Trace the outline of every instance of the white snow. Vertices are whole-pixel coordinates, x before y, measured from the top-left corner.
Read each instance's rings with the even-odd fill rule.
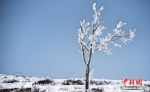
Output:
[[[55,85],[49,84],[33,84],[36,82],[40,80],[43,80],[48,78],[42,77],[43,78],[33,77],[29,77],[18,75],[20,76],[16,75],[10,75],[0,74],[0,90],[5,89],[20,88],[18,89],[25,88],[31,88],[33,90],[38,89],[38,91],[53,92],[84,92],[84,85],[65,85],[61,84],[66,80],[69,80],[67,79],[49,79],[54,81]],[[128,90],[124,91],[120,89],[121,86],[125,86],[124,85],[122,82],[122,80],[118,80],[102,79],[96,79],[92,78],[92,80],[98,83],[99,82],[103,83],[101,84],[103,85],[90,84],[90,91],[90,92],[94,92],[95,91],[91,91],[92,89],[96,88],[103,89],[103,92],[148,92],[150,91],[150,87],[145,86],[148,85],[150,85],[150,81],[142,81],[142,88],[143,86],[144,90]],[[72,80],[81,80],[84,84],[84,78],[72,78]],[[6,83],[6,81],[8,82],[10,80],[16,80],[16,82],[12,83]],[[4,82],[5,80],[5,84]]]

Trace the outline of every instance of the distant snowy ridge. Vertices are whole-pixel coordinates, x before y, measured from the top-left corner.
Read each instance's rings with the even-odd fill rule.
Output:
[[[23,92],[84,92],[84,88],[85,80],[84,78],[79,78],[61,79],[52,79],[44,77],[40,78],[36,77],[28,77],[20,75],[10,75],[0,74],[0,92],[8,92],[8,90],[11,91],[18,92],[22,91]],[[122,90],[121,91],[120,87],[123,86],[122,80],[117,80],[99,79],[92,79],[90,82],[90,92],[126,92]],[[150,81],[142,81],[143,85],[143,90],[128,90],[128,92],[150,92]]]

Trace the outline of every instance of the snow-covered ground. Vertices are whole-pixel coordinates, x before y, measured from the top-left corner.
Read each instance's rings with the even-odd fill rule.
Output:
[[[28,77],[20,75],[10,75],[0,74],[0,92],[3,91],[5,90],[3,89],[16,89],[20,90],[21,89],[25,89],[29,88],[28,92],[84,92],[84,82],[85,84],[84,78],[80,78],[62,79],[53,79],[42,77],[43,78],[33,77]],[[91,81],[90,88],[90,92],[101,92],[100,90],[102,90],[102,92],[146,92],[150,92],[150,87],[146,86],[149,85],[150,85],[150,81],[142,81],[142,84],[143,90],[121,90],[120,86],[124,86],[124,83],[123,85],[122,80],[117,80],[99,79],[94,79]]]

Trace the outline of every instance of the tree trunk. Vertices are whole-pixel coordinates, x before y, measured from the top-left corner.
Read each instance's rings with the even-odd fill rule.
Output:
[[[89,74],[90,68],[88,63],[86,66],[86,74],[85,87],[85,92],[88,92],[89,86]]]

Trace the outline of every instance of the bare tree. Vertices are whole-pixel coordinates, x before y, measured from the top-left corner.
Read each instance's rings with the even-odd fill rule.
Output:
[[[81,48],[80,52],[82,56],[83,62],[86,67],[86,73],[85,88],[85,92],[87,92],[89,88],[89,80],[90,64],[92,55],[95,51],[100,50],[98,51],[103,51],[110,55],[114,53],[111,52],[111,48],[108,48],[109,43],[110,44],[112,44],[116,47],[120,47],[121,49],[121,45],[116,42],[116,40],[120,40],[125,44],[130,42],[135,36],[135,30],[133,31],[130,30],[129,34],[125,34],[124,31],[121,30],[121,27],[127,24],[120,21],[115,29],[113,29],[113,33],[108,33],[108,35],[104,38],[100,38],[101,35],[104,29],[106,29],[106,27],[102,26],[102,22],[99,22],[100,14],[101,14],[100,12],[105,8],[101,7],[98,12],[96,9],[96,3],[94,3],[93,6],[94,13],[93,18],[94,18],[91,25],[90,24],[89,22],[85,22],[85,18],[83,21],[80,21],[80,28],[78,30],[78,41],[81,46]]]

